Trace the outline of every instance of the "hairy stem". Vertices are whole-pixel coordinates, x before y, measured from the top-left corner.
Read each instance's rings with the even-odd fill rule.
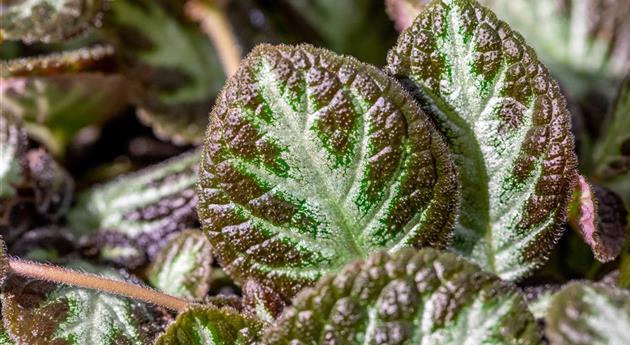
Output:
[[[11,258],[9,264],[12,273],[27,277],[91,289],[95,289],[100,291],[118,295],[150,303],[180,312],[188,306],[189,302],[136,284],[102,277],[98,275],[74,271],[66,268],[32,262]]]
[[[202,29],[212,42],[218,53],[220,61],[228,78],[236,72],[241,60],[240,51],[236,38],[228,20],[219,4],[211,4],[196,0],[190,0],[186,6],[186,13],[192,19],[199,22]]]

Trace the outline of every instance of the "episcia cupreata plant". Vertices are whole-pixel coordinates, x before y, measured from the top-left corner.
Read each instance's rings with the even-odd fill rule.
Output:
[[[228,8],[214,2],[32,0],[0,4],[0,39],[61,43],[97,24],[96,47],[2,62],[0,92],[7,105],[0,108],[0,317],[0,344],[268,345],[275,344],[626,344],[630,338],[630,246],[627,239],[630,175],[628,171],[628,80],[610,109],[602,141],[595,142],[583,171],[578,172],[570,115],[561,86],[581,94],[585,85],[611,85],[623,71],[627,22],[612,20],[613,39],[601,35],[602,28],[582,30],[579,14],[590,0],[570,1],[566,7],[549,7],[529,1],[471,0],[388,0],[383,4],[401,32],[382,69],[353,57],[308,44],[259,44],[240,62]],[[185,146],[130,173],[97,184],[85,183],[72,160],[77,139],[94,136],[94,129],[130,105],[158,139]],[[329,0],[289,1],[285,10],[310,12],[301,25],[309,25],[336,52],[366,52],[363,61],[376,61],[372,42],[381,42],[378,26],[369,27],[369,41],[352,42],[363,20],[349,22],[339,35],[322,23],[341,19],[350,7]],[[519,19],[548,18],[558,33],[571,26],[571,42],[586,42],[578,52],[588,60],[551,52],[536,30],[516,24],[512,8],[534,9]],[[537,273],[562,270],[566,243],[557,244],[563,234],[590,250],[598,261],[582,276],[572,272],[550,281]],[[557,83],[552,73],[563,83],[578,77],[586,82],[576,86]],[[595,83],[589,75],[604,70],[605,83]],[[247,14],[253,18],[272,7],[262,6]],[[605,7],[624,9],[623,0],[616,0]],[[370,13],[372,6],[362,2],[359,13]],[[600,56],[595,47],[607,46]]]

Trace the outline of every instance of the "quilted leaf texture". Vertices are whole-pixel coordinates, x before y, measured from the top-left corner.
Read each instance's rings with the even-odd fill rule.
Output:
[[[472,0],[436,0],[426,6],[409,29],[403,32],[388,57],[388,72],[404,80],[417,94],[446,137],[459,169],[462,191],[461,215],[456,226],[454,246],[458,252],[505,279],[519,279],[543,263],[559,237],[566,217],[566,209],[577,174],[575,170],[574,139],[570,131],[570,119],[565,102],[557,83],[520,35],[513,31],[490,11]]]
[[[512,285],[489,273],[481,272],[478,266],[461,259],[454,254],[427,248],[419,250],[406,249],[392,256],[382,252],[372,255],[368,260],[349,264],[339,275],[330,275],[320,281],[315,288],[300,293],[292,306],[281,315],[276,325],[268,329],[262,338],[266,344],[381,344],[396,345],[529,344],[541,344],[541,337],[532,314],[527,310],[523,298]]]
[[[350,260],[367,257],[370,252],[381,249],[395,251],[405,247],[430,245],[443,248],[449,244],[458,200],[454,165],[442,139],[427,117],[399,84],[377,69],[351,58],[307,45],[293,46],[260,45],[252,52],[223,90],[212,112],[200,168],[200,182],[198,186],[200,220],[226,271],[241,284],[249,278],[255,279],[289,297],[327,273],[336,271]]]

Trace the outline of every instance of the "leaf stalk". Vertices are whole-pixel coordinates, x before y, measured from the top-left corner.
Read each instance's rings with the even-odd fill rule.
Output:
[[[185,300],[159,292],[155,290],[135,284],[123,281],[107,278],[94,274],[74,271],[67,268],[32,262],[14,258],[9,259],[9,267],[13,273],[21,276],[43,280],[96,290],[138,300],[167,308],[179,312],[181,312],[188,307],[189,302]]]
[[[211,3],[207,3],[197,0],[191,0],[186,5],[186,15],[199,23],[204,33],[209,37],[218,53],[220,61],[228,78],[234,74],[238,68],[241,60],[241,56],[238,42],[224,11],[219,4]]]

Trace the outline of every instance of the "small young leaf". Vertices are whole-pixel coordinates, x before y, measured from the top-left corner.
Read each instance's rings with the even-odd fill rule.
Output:
[[[427,5],[431,0],[385,0],[387,15],[393,20],[398,31],[402,31],[411,26],[414,20],[421,11],[423,7]]]
[[[349,264],[341,273],[323,278],[315,288],[304,291],[295,298],[293,305],[282,314],[275,325],[267,329],[263,337],[265,344],[421,344],[526,344],[530,345],[542,343],[534,318],[526,308],[523,298],[514,287],[488,273],[480,272],[480,268],[459,258],[453,254],[427,248],[419,251],[407,249],[393,256],[381,252],[373,255],[367,261]]]
[[[458,199],[455,171],[444,142],[427,117],[399,85],[380,71],[357,60],[307,45],[295,46],[260,45],[249,56],[221,94],[213,111],[200,166],[199,213],[203,226],[226,271],[240,284],[253,278],[289,297],[327,272],[334,272],[350,260],[366,257],[370,252],[383,248],[395,251],[407,246],[446,246],[449,242]]]
[[[180,232],[161,249],[149,267],[148,279],[152,286],[168,294],[190,300],[201,300],[209,291],[212,269],[211,265],[213,257],[211,247],[203,232],[197,229],[191,229]]]
[[[159,329],[159,323],[150,312],[149,306],[124,298],[93,290],[79,288],[23,278],[16,276],[11,276],[2,293],[2,315],[9,334],[20,344],[41,345],[57,344],[72,345],[112,345],[116,344],[149,345]],[[93,266],[84,262],[77,261],[68,266],[72,268],[103,275],[109,278],[123,280],[124,276],[112,269]]]
[[[462,207],[455,233],[455,247],[458,252],[505,279],[518,279],[542,264],[562,232],[566,209],[576,176],[573,136],[570,131],[569,114],[559,87],[520,36],[474,0],[436,0],[426,6],[412,26],[401,34],[397,46],[389,52],[387,71],[405,80],[418,94],[448,140],[458,166],[462,189]]]
[[[236,311],[230,308],[219,308],[208,305],[191,307],[179,315],[176,319],[157,340],[156,345],[250,345],[257,339],[262,328],[262,323],[254,318],[240,314]]]
[[[594,150],[594,158],[596,169],[595,174],[602,179],[613,184],[624,184],[629,185],[630,183],[630,74],[621,87],[614,105],[607,119],[607,125],[603,128],[602,133],[603,137],[597,143]],[[628,186],[626,196],[629,198],[625,200],[630,204],[630,186]]]
[[[540,1],[536,0],[482,0],[481,3],[491,8],[499,18],[506,21],[513,28],[522,34],[527,42],[536,50],[540,58],[559,79],[564,87],[568,88],[571,94],[582,96],[591,86],[604,85],[607,80],[621,80],[630,68],[630,21],[626,18],[630,17],[630,2],[626,0],[612,0],[608,1],[592,0],[569,1],[559,0]]]
[[[556,345],[626,345],[630,336],[630,292],[619,289],[612,286],[583,282],[578,283],[571,283],[556,294],[549,309],[546,319],[546,326],[545,333],[551,344]]]
[[[83,238],[82,243],[88,247],[93,247],[99,252],[100,258],[128,267],[135,267],[144,263],[147,255],[152,258],[166,242],[171,233],[197,226],[195,185],[197,180],[197,166],[199,158],[199,151],[193,151],[129,175],[124,176],[105,184],[91,188],[79,195],[77,204],[68,215],[68,224],[70,229]]]
[[[287,304],[277,292],[270,288],[253,280],[248,280],[243,287],[243,301],[242,301],[245,312],[266,322],[271,323],[278,317]]]
[[[41,42],[58,42],[77,35],[83,32],[98,22],[109,0],[22,0],[18,1],[3,1],[0,13],[0,39],[21,40],[26,43]]]
[[[32,138],[46,145],[51,152],[58,154],[63,153],[66,146],[82,128],[91,125],[98,125],[122,110],[127,103],[127,93],[126,80],[120,75],[107,75],[99,73],[74,73],[40,77],[15,77],[3,79],[0,92],[3,102],[3,110],[21,119]]]
[[[207,115],[212,105],[213,100],[223,84],[225,77],[215,51],[209,40],[200,32],[195,24],[186,21],[182,13],[182,6],[171,1],[159,0],[117,0],[112,2],[112,11],[106,16],[105,29],[129,68],[125,72],[131,80],[138,80],[146,86],[146,93],[136,101],[140,107],[138,114],[141,120],[152,127],[158,136],[180,144],[201,143],[208,120]]]
[[[613,261],[620,253],[626,241],[627,233],[626,229],[628,213],[620,197],[613,192],[595,185],[591,186],[580,174],[574,193],[573,199],[569,205],[568,223],[582,235],[583,239],[591,248],[595,257],[601,262]]]

